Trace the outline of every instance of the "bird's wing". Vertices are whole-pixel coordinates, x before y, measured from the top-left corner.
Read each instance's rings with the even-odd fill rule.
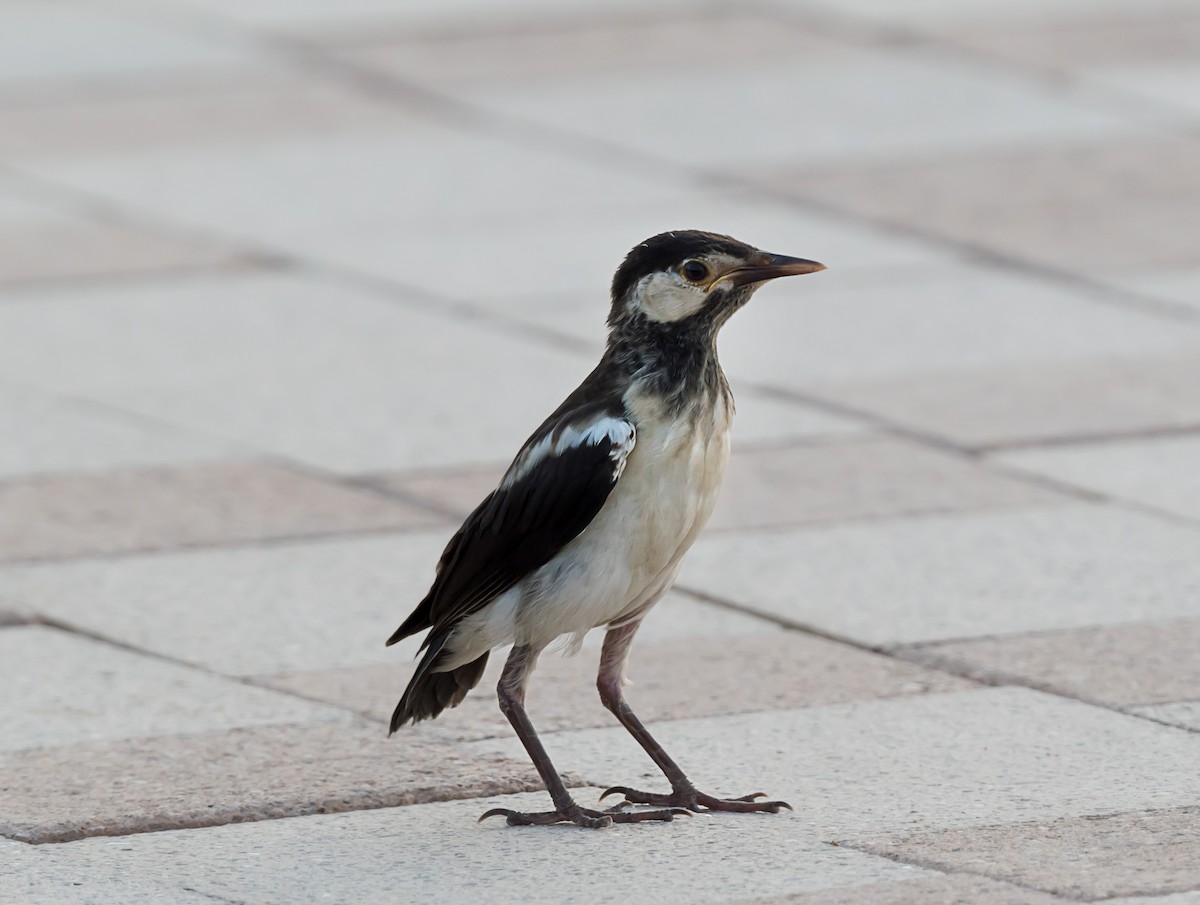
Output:
[[[479,609],[545,563],[586,528],[600,510],[621,475],[636,438],[635,426],[622,413],[606,407],[569,411],[545,424],[524,446],[495,490],[478,506],[448,544],[437,567],[437,575],[428,595],[389,640],[390,644],[433,625],[431,636]]]

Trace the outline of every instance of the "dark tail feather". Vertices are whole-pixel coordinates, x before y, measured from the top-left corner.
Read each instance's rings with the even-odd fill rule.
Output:
[[[488,660],[488,652],[471,662],[448,671],[435,672],[449,634],[448,632],[430,640],[429,645],[395,710],[391,719],[389,735],[396,732],[403,724],[434,718],[444,710],[459,705],[474,686],[480,681]]]

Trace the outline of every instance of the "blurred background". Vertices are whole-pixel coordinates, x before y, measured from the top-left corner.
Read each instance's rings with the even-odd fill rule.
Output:
[[[769,286],[723,331],[721,353],[739,398],[733,467],[722,505],[650,641],[749,634],[745,613],[881,651],[995,635],[1072,631],[1014,682],[1046,688],[1064,658],[1082,669],[1105,643],[1076,630],[1138,624],[1140,651],[1185,643],[1144,693],[1084,694],[1198,728],[1200,610],[1200,12],[1195,0],[765,0],[741,3],[620,0],[0,0],[0,624],[10,750],[56,749],[66,775],[83,761],[68,746],[355,718],[376,739],[412,662],[381,644],[425,590],[441,547],[533,428],[589,371],[603,345],[608,281],[626,251],[651,234],[678,227],[719,231],[774,252],[822,260],[829,272]],[[486,691],[446,722],[456,732],[505,732]],[[658,718],[695,706],[664,680]],[[761,699],[704,707],[799,706],[777,687]],[[583,676],[574,681],[595,725],[608,724]],[[282,760],[300,736],[254,736]],[[28,761],[27,792],[46,782],[45,752]],[[567,707],[549,728],[578,726]]]

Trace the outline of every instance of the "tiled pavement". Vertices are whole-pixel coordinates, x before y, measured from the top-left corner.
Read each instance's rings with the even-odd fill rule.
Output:
[[[0,3],[0,681],[0,903],[566,902],[602,895],[628,902],[1200,904],[1200,8],[1194,0],[764,0],[741,4],[574,0],[9,0]],[[486,683],[457,710],[388,741],[384,723],[410,669],[414,642],[389,651],[381,643],[424,590],[440,547],[528,432],[584,374],[601,345],[607,280],[622,253],[649,233],[679,226],[711,228],[831,265],[821,277],[770,287],[724,331],[722,354],[740,395],[735,456],[719,512],[634,650],[631,699],[702,785],[737,794],[761,787],[796,804],[795,814],[698,818],[594,832],[474,824],[486,807],[545,800]],[[583,802],[607,784],[662,782],[594,697],[595,637],[575,659],[544,658],[530,693],[531,714]]]

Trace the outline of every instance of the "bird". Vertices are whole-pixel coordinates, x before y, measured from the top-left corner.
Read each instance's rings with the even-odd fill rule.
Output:
[[[491,650],[511,645],[497,688],[498,702],[549,792],[554,809],[535,813],[494,807],[478,819],[503,815],[509,825],[571,824],[593,828],[674,817],[699,811],[778,812],[788,803],[763,800],[764,792],[728,799],[699,792],[632,711],[623,694],[630,645],[645,615],[672,585],[684,557],[712,512],[729,458],[733,396],[717,355],[716,337],[724,324],[769,280],[825,270],[815,261],[765,252],[726,235],[696,230],[677,230],[653,236],[632,248],[613,275],[606,347],[597,366],[524,443],[496,487],[467,518],[444,548],[429,592],[387,641],[388,646],[426,630],[417,666],[392,716],[389,734],[460,704],[482,677]],[[524,707],[526,688],[541,652],[562,638],[569,653],[578,651],[587,631],[606,626],[597,679],[599,698],[663,772],[672,792],[655,794],[617,785],[603,793],[624,795],[620,804],[602,811],[580,806],[571,796],[547,754]]]

